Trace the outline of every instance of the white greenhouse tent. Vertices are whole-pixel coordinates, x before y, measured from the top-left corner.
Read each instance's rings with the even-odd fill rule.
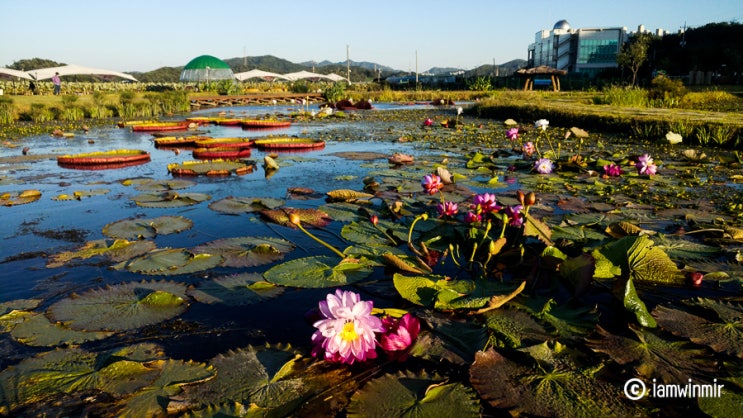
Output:
[[[108,77],[117,77],[136,82],[139,81],[132,76],[128,74],[116,71],[101,69],[86,67],[72,64],[70,65],[32,70],[27,72],[36,80],[44,80],[52,78],[58,72],[60,76],[77,75],[92,75]]]

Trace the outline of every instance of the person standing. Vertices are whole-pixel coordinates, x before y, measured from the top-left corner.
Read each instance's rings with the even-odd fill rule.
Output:
[[[52,81],[54,85],[54,90],[53,94],[55,95],[59,95],[61,91],[61,80],[58,72],[55,72],[55,74],[52,78]]]

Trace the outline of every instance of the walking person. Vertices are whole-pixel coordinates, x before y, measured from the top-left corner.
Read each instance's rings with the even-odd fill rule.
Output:
[[[55,72],[55,74],[52,78],[52,81],[54,85],[54,90],[53,94],[55,95],[59,95],[61,91],[61,80],[58,72]]]

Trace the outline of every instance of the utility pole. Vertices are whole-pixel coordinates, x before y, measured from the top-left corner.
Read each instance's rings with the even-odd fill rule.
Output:
[[[350,85],[351,82],[350,79],[350,47],[347,43],[347,79]]]
[[[246,48],[244,45],[243,50],[243,58],[244,56],[243,62],[243,66],[246,67],[247,67],[247,59],[246,52]],[[247,68],[246,69],[247,71]]]
[[[415,50],[415,77],[416,89],[418,88],[418,84],[419,80],[418,75],[418,52],[419,51]]]

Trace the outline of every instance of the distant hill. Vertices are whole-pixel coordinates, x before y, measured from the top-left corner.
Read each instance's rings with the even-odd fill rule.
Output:
[[[393,69],[393,68],[376,63],[368,62],[365,61],[361,62],[349,60],[350,67],[356,67],[365,69],[370,70],[378,70],[390,72],[397,72],[398,70]],[[312,61],[307,61],[300,64],[310,67],[315,67],[340,66],[346,67],[347,63],[346,61],[342,61],[333,63],[333,62],[326,60],[320,62]]]
[[[463,71],[462,69],[451,67],[433,67],[427,71],[425,72],[430,73],[436,75],[449,75],[449,74]]]
[[[465,73],[465,77],[492,76],[496,75],[500,77],[512,75],[518,69],[526,67],[528,61],[521,59],[515,59],[495,66],[491,65],[483,65]]]

